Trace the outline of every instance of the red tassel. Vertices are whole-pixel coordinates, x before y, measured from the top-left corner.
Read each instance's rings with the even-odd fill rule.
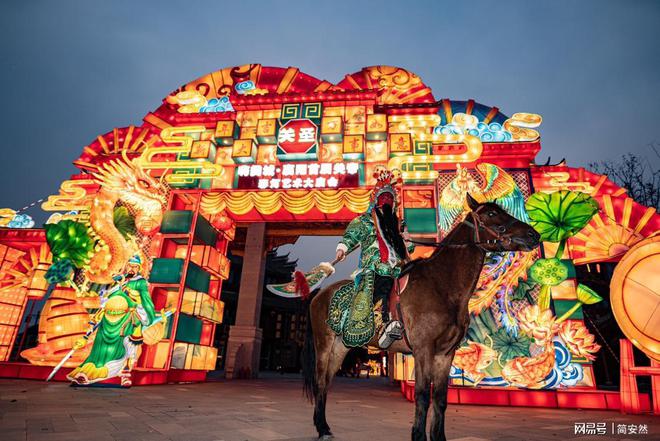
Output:
[[[301,271],[297,270],[294,273],[294,280],[296,293],[300,295],[303,300],[305,300],[309,297],[310,293],[310,288],[307,282],[305,275]]]

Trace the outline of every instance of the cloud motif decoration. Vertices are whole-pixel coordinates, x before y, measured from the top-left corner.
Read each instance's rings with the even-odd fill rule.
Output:
[[[236,84],[234,88],[239,94],[245,94],[250,91],[256,89],[256,87],[253,81],[249,80],[248,80]]]
[[[226,96],[219,98],[213,98],[209,100],[206,105],[202,106],[199,110],[200,113],[221,112],[231,112],[235,111],[232,105],[228,96]]]
[[[555,353],[555,365],[553,369],[545,380],[546,383],[543,389],[553,389],[561,387],[568,387],[577,385],[584,377],[584,372],[583,368],[580,364],[571,362],[571,355],[568,349],[559,338],[555,337],[553,342]]]
[[[35,223],[31,216],[24,214],[16,214],[14,217],[7,225],[8,228],[30,228],[34,227]]]
[[[505,130],[501,124],[494,122],[487,124],[483,122],[479,122],[475,124],[460,124],[459,122],[466,118],[455,118],[461,114],[456,114],[452,120],[452,122],[445,125],[440,125],[434,128],[434,134],[468,134],[477,137],[483,142],[509,142],[513,140],[512,134],[509,131]]]
[[[482,379],[479,383],[480,386],[494,386],[505,387],[509,385],[507,381],[500,376],[495,377],[486,377]],[[464,375],[463,370],[452,365],[450,369],[450,379],[464,380]]]

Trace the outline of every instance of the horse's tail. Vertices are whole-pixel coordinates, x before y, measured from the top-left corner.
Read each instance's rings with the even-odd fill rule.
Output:
[[[314,339],[311,316],[311,302],[319,290],[314,292],[305,300],[307,312],[307,325],[305,339],[303,347],[302,356],[303,394],[313,403],[318,391],[318,382],[316,376],[316,353],[314,343]]]

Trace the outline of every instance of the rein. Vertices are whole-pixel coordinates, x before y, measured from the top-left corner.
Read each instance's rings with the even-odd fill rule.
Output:
[[[407,241],[417,245],[428,246],[438,248],[445,247],[449,248],[454,247],[465,247],[471,245],[475,245],[481,249],[481,245],[494,245],[499,243],[506,244],[511,244],[511,238],[503,238],[502,236],[515,221],[513,218],[507,225],[499,226],[495,229],[485,225],[483,223],[477,215],[481,207],[480,207],[475,211],[470,211],[469,215],[471,221],[466,219],[462,223],[467,225],[473,229],[473,240],[469,242],[457,243],[445,243],[445,240],[438,242],[424,242],[412,240]],[[496,237],[493,239],[481,240],[480,233],[482,229]]]

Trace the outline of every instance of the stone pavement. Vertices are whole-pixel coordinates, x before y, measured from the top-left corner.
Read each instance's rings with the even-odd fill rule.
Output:
[[[315,432],[312,422],[312,407],[302,398],[300,378],[271,376],[260,380],[240,380],[198,384],[135,387],[129,390],[106,388],[71,388],[67,384],[17,380],[0,380],[0,441],[145,441],[168,440],[176,441],[315,440]],[[613,412],[451,405],[447,411],[448,437],[452,441],[513,440],[536,441],[573,439],[603,441],[608,440],[660,440],[660,418],[649,416],[626,416]],[[408,440],[414,406],[403,399],[397,387],[382,379],[359,379],[337,378],[328,399],[328,420],[338,441],[387,440]],[[574,422],[605,422],[609,427],[614,424],[648,424],[649,435],[634,435],[574,437]]]

